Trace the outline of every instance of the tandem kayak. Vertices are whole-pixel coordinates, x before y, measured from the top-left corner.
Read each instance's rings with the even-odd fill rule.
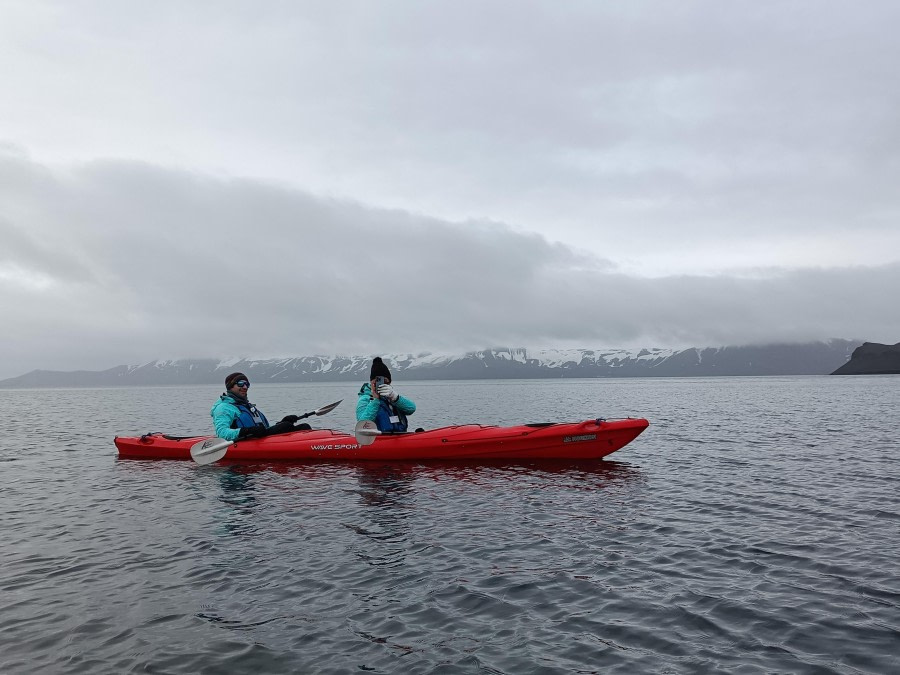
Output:
[[[650,425],[644,418],[628,418],[620,420],[593,419],[574,423],[545,423],[506,427],[473,424],[444,427],[425,431],[378,435],[361,443],[353,434],[327,429],[300,431],[265,437],[237,441],[228,448],[226,459],[244,461],[360,461],[381,460],[392,461],[565,460],[582,460],[599,459],[627,445]],[[191,447],[213,437],[203,436],[181,437],[154,433],[136,437],[116,437],[114,441],[121,459],[191,459]]]

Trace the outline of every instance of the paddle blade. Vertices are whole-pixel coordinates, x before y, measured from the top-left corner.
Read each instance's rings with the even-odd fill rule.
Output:
[[[214,463],[224,457],[229,446],[233,445],[233,441],[223,439],[215,437],[211,437],[194,444],[190,450],[191,457],[197,463],[202,465]]]
[[[375,441],[375,437],[383,433],[377,429],[377,426],[374,421],[368,420],[362,420],[357,423],[355,429],[355,437],[360,446],[366,446],[371,444]]]
[[[328,413],[335,409],[343,400],[339,400],[339,401],[329,404],[320,408],[312,413],[318,416],[320,416]]]
[[[304,419],[314,415],[319,416],[326,414],[330,412],[340,404],[343,400],[339,400],[339,401],[329,404],[318,409],[317,410],[305,413],[297,418],[299,419]]]

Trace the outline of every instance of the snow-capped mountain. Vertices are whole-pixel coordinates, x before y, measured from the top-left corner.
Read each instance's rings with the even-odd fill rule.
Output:
[[[829,374],[845,363],[861,341],[835,339],[823,342],[711,348],[614,350],[606,349],[533,350],[521,348],[498,348],[460,354],[381,354],[396,379],[413,380],[590,377],[675,377],[684,376]],[[229,372],[241,371],[257,382],[297,382],[362,381],[368,378],[372,355],[362,356],[308,356],[273,359],[190,359],[155,361],[142,365],[118,366],[107,370],[66,372],[36,370],[21,376],[0,381],[0,387],[82,387],[101,386],[219,384]]]

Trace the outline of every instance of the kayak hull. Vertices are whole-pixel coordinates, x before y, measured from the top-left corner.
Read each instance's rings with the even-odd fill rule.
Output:
[[[225,459],[239,461],[391,461],[568,460],[600,459],[622,448],[633,440],[649,426],[649,422],[641,417],[621,420],[588,420],[583,422],[525,425],[510,427],[486,426],[477,424],[453,426],[412,433],[378,435],[371,444],[361,445],[352,434],[328,429],[299,431],[256,439],[247,439],[235,442],[227,451]],[[190,447],[210,436],[176,437],[159,434],[149,434],[139,437],[116,437],[115,442],[120,459],[167,459],[190,460]]]

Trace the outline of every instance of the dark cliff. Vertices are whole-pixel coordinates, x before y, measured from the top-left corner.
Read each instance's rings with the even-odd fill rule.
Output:
[[[865,342],[854,350],[849,361],[831,374],[835,375],[876,374],[900,374],[900,343],[889,345]]]

